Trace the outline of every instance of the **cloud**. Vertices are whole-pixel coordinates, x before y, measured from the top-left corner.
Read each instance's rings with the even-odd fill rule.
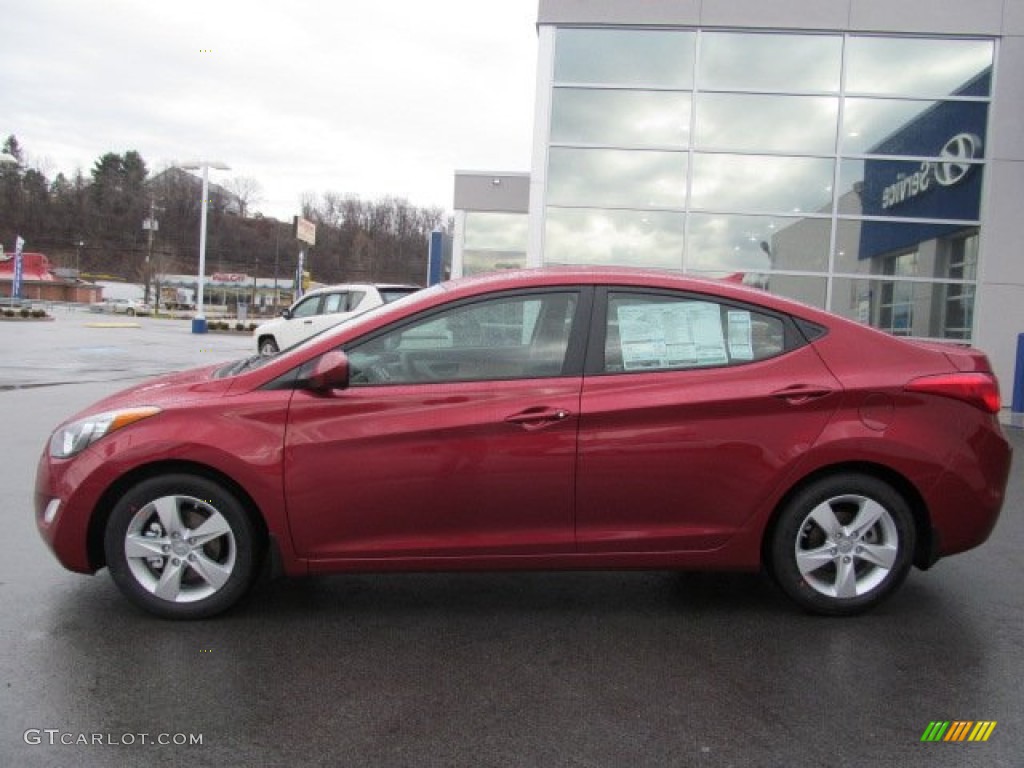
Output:
[[[47,173],[85,171],[106,151],[138,150],[155,171],[178,159],[201,157],[226,161],[234,174],[255,177],[264,188],[263,212],[284,217],[297,212],[302,193],[334,191],[370,198],[389,194],[406,197],[416,205],[450,207],[453,170],[476,167],[529,170],[536,59],[535,0],[510,0],[496,4],[457,0],[379,4],[321,4],[303,0],[279,5],[183,0],[174,4],[38,0],[5,17],[4,45],[0,47],[0,76],[6,104],[0,134],[13,134]]]

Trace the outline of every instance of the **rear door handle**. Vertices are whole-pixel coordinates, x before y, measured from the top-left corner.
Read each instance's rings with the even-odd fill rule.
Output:
[[[773,392],[771,393],[773,397],[784,400],[793,405],[801,404],[825,397],[833,392],[831,388],[818,385],[795,384]]]
[[[568,418],[571,414],[568,410],[561,408],[553,408],[538,406],[517,413],[504,418],[507,423],[519,425],[528,430],[535,430],[561,422]]]

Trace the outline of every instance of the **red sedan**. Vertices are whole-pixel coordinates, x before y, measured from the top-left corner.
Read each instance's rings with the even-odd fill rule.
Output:
[[[901,583],[909,569],[978,546],[990,535],[1003,502],[1012,452],[996,419],[1001,399],[987,357],[973,348],[901,340],[809,307],[730,283],[690,279],[669,273],[615,269],[543,269],[485,276],[443,284],[382,307],[282,353],[154,379],[95,404],[57,428],[37,468],[36,509],[39,530],[60,561],[71,570],[90,574],[105,566],[128,598],[160,616],[198,619],[235,605],[265,565],[288,574],[352,571],[539,569],[767,569],[785,593],[808,611],[848,615],[875,606]]]

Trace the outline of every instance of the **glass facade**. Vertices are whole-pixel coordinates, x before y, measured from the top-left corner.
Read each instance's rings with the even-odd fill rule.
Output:
[[[973,39],[673,29],[559,27],[555,32],[546,164],[542,169],[544,196],[541,231],[545,264],[610,264],[660,267],[715,277],[742,275],[743,280],[901,335],[970,340],[972,331],[994,40]]]
[[[524,213],[472,211],[466,213],[462,255],[462,275],[470,275],[502,269],[525,268],[528,234],[528,216]]]

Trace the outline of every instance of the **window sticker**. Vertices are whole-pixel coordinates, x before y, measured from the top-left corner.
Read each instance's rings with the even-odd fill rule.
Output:
[[[727,312],[729,353],[732,359],[749,361],[754,359],[752,339],[752,325],[750,312],[746,311],[731,310]]]
[[[702,302],[667,302],[663,303],[648,303],[617,307],[617,312],[624,369],[628,371],[727,364],[728,360],[719,309],[718,305]]]

